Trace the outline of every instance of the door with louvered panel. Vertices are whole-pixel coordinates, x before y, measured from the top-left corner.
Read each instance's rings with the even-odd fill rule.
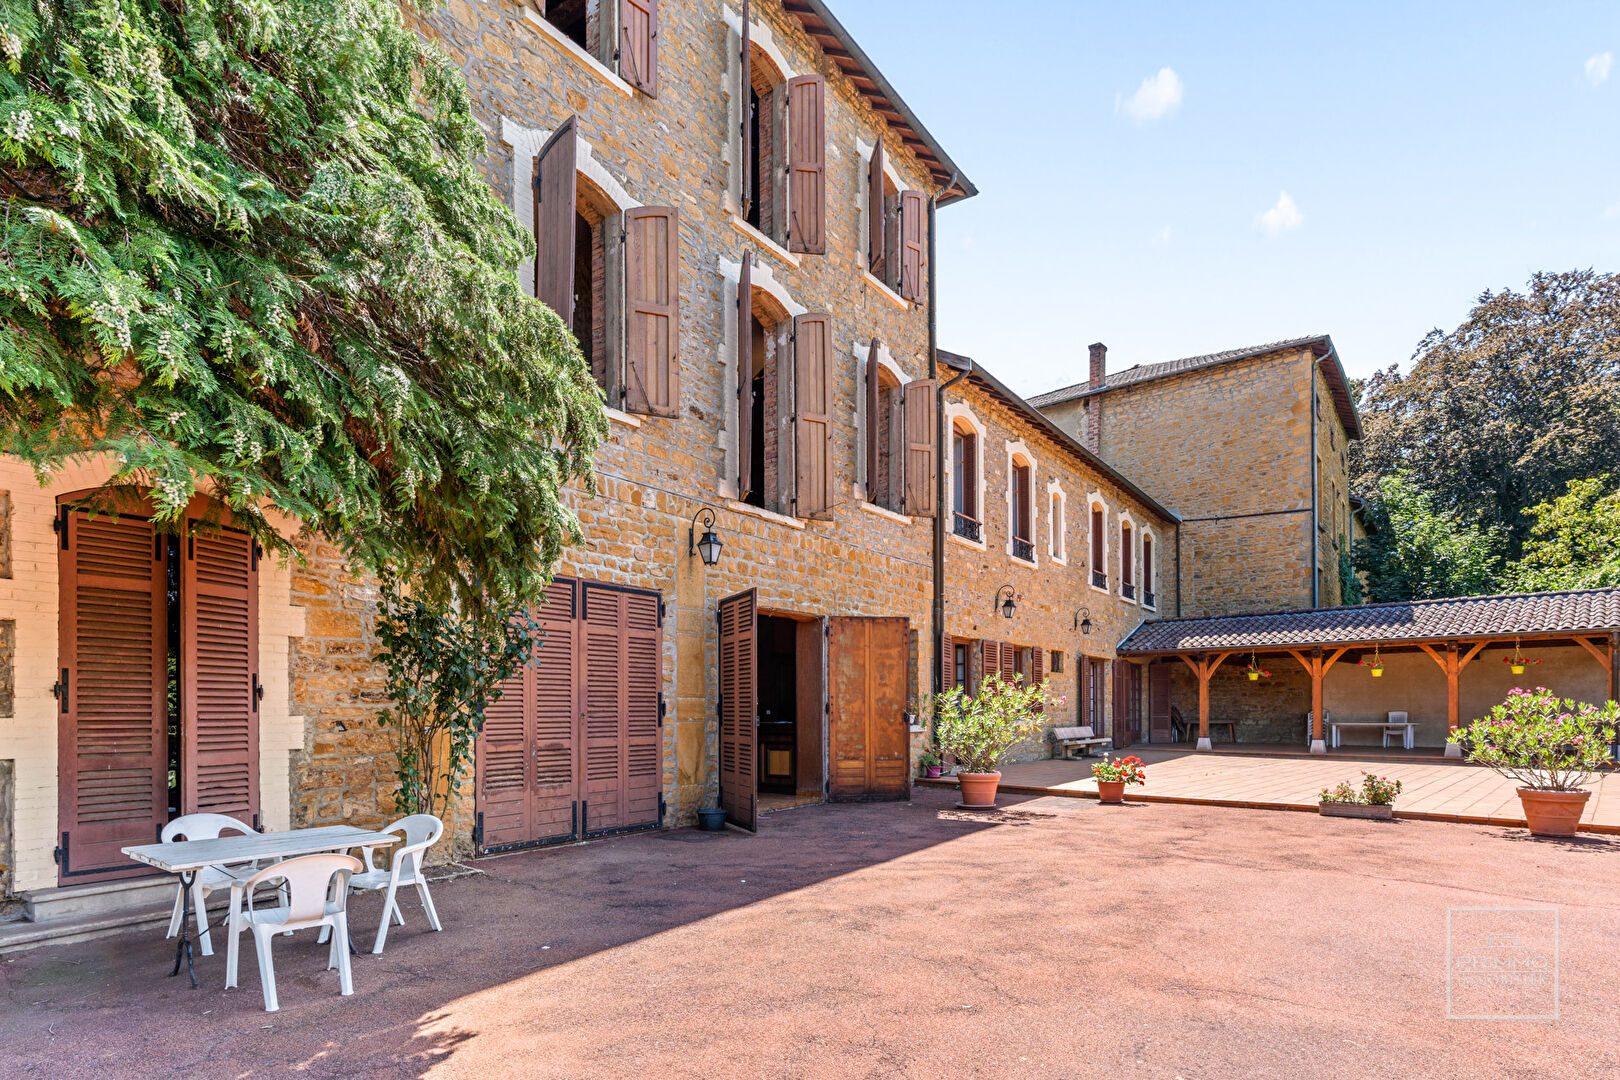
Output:
[[[254,824],[259,811],[258,715],[261,690],[258,677],[257,590],[259,546],[245,531],[189,516],[181,540],[180,604],[181,813],[221,813]]]
[[[588,583],[584,585],[583,636],[583,673],[584,725],[581,762],[583,781],[580,824],[583,835],[594,836],[657,823],[661,782],[660,737],[661,642],[658,594]]]
[[[720,802],[727,821],[749,831],[757,830],[757,721],[758,596],[754,588],[719,601],[718,610],[719,631],[718,636],[720,688]]]
[[[906,798],[909,794],[909,724],[906,716],[909,651],[909,624],[905,618],[835,617],[828,619],[828,728],[830,767],[828,795],[833,799]]]
[[[59,628],[60,679],[56,688],[59,716],[59,872],[63,885],[143,873],[121,853],[121,847],[154,842],[168,817],[168,585],[165,541],[149,520],[131,513],[94,515],[64,506],[59,516],[60,601]]]

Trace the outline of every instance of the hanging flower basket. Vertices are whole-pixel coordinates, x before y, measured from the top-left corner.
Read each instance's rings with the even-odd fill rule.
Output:
[[[1381,678],[1384,673],[1384,666],[1376,646],[1374,656],[1370,661],[1365,658],[1358,661],[1358,666],[1365,666],[1369,667],[1371,676],[1375,678]]]
[[[1258,665],[1255,654],[1251,653],[1251,657],[1250,662],[1246,669],[1247,676],[1250,681],[1257,681],[1263,677],[1270,677],[1271,673]]]

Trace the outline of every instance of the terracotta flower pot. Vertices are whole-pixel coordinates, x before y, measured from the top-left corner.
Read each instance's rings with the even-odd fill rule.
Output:
[[[979,773],[957,772],[961,796],[960,807],[972,809],[988,809],[994,807],[997,790],[1001,774],[997,772]]]
[[[1125,781],[1114,781],[1098,780],[1097,784],[1101,802],[1107,804],[1122,804],[1124,800]]]
[[[1535,835],[1548,836],[1573,836],[1584,808],[1591,795],[1590,790],[1568,791],[1556,791],[1521,787],[1517,789],[1530,833]]]

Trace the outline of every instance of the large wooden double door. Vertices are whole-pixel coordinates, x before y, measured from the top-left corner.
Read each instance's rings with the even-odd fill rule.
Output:
[[[658,825],[662,817],[662,611],[658,592],[556,578],[533,614],[545,633],[530,663],[503,686],[503,696],[487,708],[483,731],[478,739],[476,777],[476,845],[485,852],[591,837]]]

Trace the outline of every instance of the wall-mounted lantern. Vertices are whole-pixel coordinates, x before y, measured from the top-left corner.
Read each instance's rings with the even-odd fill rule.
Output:
[[[1075,613],[1074,618],[1074,627],[1078,629],[1085,635],[1090,635],[1093,624],[1089,617],[1089,609],[1083,608]]]
[[[1006,584],[999,589],[996,595],[996,599],[1002,615],[1007,619],[1012,619],[1015,611],[1014,590],[1010,584]]]
[[[700,556],[704,565],[712,567],[718,562],[723,544],[714,529],[715,515],[711,508],[705,506],[694,516],[689,533],[689,556],[696,554]],[[705,529],[700,539],[696,539],[696,524],[702,519]]]

